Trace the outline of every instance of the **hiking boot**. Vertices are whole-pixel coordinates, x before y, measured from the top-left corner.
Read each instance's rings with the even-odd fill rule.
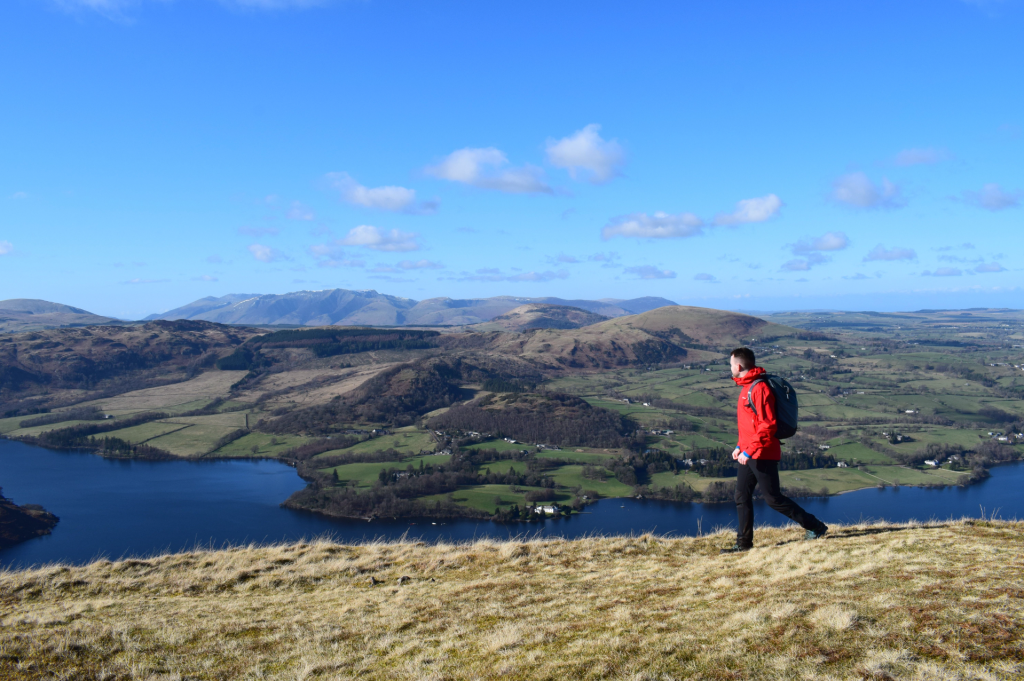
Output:
[[[729,548],[724,548],[720,550],[720,554],[726,554],[739,553],[748,551],[753,547],[746,547],[736,544]]]
[[[819,526],[814,529],[810,529],[806,531],[805,538],[807,540],[815,540],[824,537],[828,530],[828,526],[824,523],[820,523]]]

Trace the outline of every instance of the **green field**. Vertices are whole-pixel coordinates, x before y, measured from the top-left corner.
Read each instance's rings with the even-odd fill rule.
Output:
[[[204,424],[202,425],[188,425],[181,429],[163,436],[147,441],[148,445],[165,450],[177,456],[192,458],[203,456],[213,451],[216,442],[222,437],[237,429],[232,427]]]
[[[563,449],[558,451],[544,450],[537,453],[536,457],[540,459],[552,459],[576,462],[587,464],[603,465],[609,461],[614,455],[606,453],[582,451],[578,452],[573,449]]]
[[[155,421],[98,435],[97,438],[106,436],[118,438],[134,444],[140,444],[161,436],[186,428],[190,427],[190,424],[165,421]]]
[[[618,481],[608,471],[604,471],[604,480],[593,480],[585,478],[582,474],[583,466],[569,465],[556,469],[548,474],[556,484],[568,488],[582,487],[587,490],[592,490],[604,497],[612,497],[631,496],[634,488]]]
[[[500,507],[496,502],[499,497],[501,501],[500,508],[506,509],[513,505],[518,505],[522,510],[527,504],[534,505],[525,501],[525,493],[534,490],[539,490],[544,488],[518,487],[519,493],[513,493],[508,485],[486,484],[461,488],[450,495],[456,503],[485,511],[492,514]],[[441,495],[422,496],[421,500],[429,505],[439,501],[444,501],[449,495]],[[555,503],[567,503],[572,501],[572,495],[567,493],[557,493]],[[538,502],[542,504],[553,502]]]
[[[273,435],[257,432],[251,432],[238,439],[231,442],[213,452],[211,456],[230,458],[264,457],[271,458],[276,457],[287,450],[310,441],[309,438],[293,435]],[[257,446],[257,452],[252,451],[253,446]]]
[[[2,434],[10,435],[14,437],[23,436],[34,436],[47,431],[59,429],[81,424],[95,424],[99,421],[86,421],[75,420],[71,421],[67,421],[51,424],[26,428],[16,428]],[[26,420],[32,417],[20,417],[17,421]]]
[[[445,465],[451,461],[451,455],[424,455],[398,461],[347,464],[319,469],[321,472],[328,473],[337,472],[338,478],[341,483],[354,483],[359,487],[371,487],[378,480],[379,471],[393,468],[403,471],[410,465],[415,469],[420,467],[420,461],[425,466],[432,466]],[[494,468],[495,472],[507,472],[509,462],[495,462],[494,466],[504,465],[504,468]],[[345,452],[350,450],[335,450]]]
[[[509,443],[503,439],[494,438],[467,445],[465,449],[475,450],[486,449],[493,449],[499,451],[514,451],[518,452],[527,449],[533,451],[534,447],[521,442],[513,443]]]
[[[434,452],[437,446],[429,431],[421,430],[411,426],[395,429],[392,434],[371,438],[346,449],[329,451],[317,457],[323,457],[341,453],[371,453],[393,449],[404,456],[415,455],[421,452]]]

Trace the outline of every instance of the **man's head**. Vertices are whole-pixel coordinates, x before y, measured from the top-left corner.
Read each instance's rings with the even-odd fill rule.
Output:
[[[730,364],[731,372],[733,377],[740,377],[756,366],[754,352],[748,348],[742,347],[733,350],[730,356]]]

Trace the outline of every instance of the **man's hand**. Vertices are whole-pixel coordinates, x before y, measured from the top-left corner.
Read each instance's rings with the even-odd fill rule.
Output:
[[[742,465],[746,465],[746,464],[752,457],[738,447],[736,447],[732,453],[732,458]]]
[[[732,457],[734,460],[738,460],[741,451],[740,447],[737,446],[732,453]]]

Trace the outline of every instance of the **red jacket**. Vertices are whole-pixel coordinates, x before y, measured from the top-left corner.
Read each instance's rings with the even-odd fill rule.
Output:
[[[762,382],[755,386],[750,398],[756,409],[756,413],[747,405],[750,386],[758,377],[765,375],[765,370],[759,366],[747,371],[745,376],[733,379],[741,388],[737,409],[737,421],[739,433],[738,447],[755,459],[777,461],[781,459],[781,445],[775,435],[777,427],[777,417],[774,394],[766,383]]]

